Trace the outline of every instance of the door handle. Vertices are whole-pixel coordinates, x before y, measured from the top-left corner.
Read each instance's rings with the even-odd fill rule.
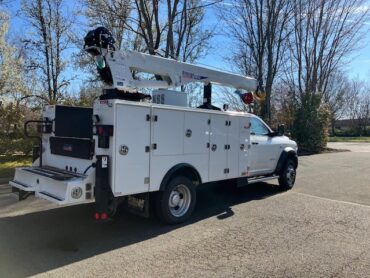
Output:
[[[256,142],[252,142],[253,145],[258,145],[260,143]]]

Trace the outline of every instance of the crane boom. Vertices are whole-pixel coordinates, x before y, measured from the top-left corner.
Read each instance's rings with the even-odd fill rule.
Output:
[[[105,56],[105,60],[111,71],[113,84],[116,89],[132,92],[136,91],[142,88],[170,88],[182,86],[194,82],[213,83],[242,90],[251,91],[255,91],[257,87],[257,83],[255,79],[237,74],[211,69],[205,67],[177,61],[147,54],[127,50],[125,51],[114,51]],[[133,78],[132,71],[136,71],[154,74],[161,77],[162,80],[136,80]]]
[[[103,80],[114,89],[121,91],[134,93],[143,88],[172,88],[182,86],[194,82],[202,82],[207,85],[213,83],[249,92],[257,90],[257,82],[254,78],[205,67],[188,63],[180,62],[175,60],[128,50],[122,50],[116,51],[114,45],[114,39],[109,31],[103,26],[89,32],[85,38],[85,44],[84,49],[95,57],[98,67],[99,72]],[[156,75],[155,79],[140,80],[133,77],[133,72],[142,72]]]

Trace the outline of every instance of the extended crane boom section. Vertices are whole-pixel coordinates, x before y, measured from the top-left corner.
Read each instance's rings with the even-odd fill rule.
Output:
[[[194,82],[213,83],[225,86],[248,91],[255,91],[257,87],[257,82],[253,78],[227,72],[211,69],[204,67],[146,54],[133,51],[115,51],[108,53],[104,57],[108,67],[110,68],[113,80],[113,86],[117,89],[130,92],[134,92],[142,88],[172,88],[182,86]],[[154,74],[161,77],[162,80],[136,80],[133,78],[132,71],[136,71]]]

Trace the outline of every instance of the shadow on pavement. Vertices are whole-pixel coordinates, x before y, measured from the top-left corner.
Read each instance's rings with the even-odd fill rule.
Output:
[[[221,221],[234,215],[232,207],[238,204],[265,198],[279,193],[278,187],[267,183],[262,183],[250,185],[238,190],[234,185],[217,183],[202,186],[198,191],[197,207],[190,221],[181,225],[173,226],[162,225],[156,218],[145,219],[126,213],[119,213],[112,222],[98,225],[93,220],[93,205],[74,206],[33,213],[20,216],[0,218],[0,277],[21,277],[33,275],[64,266],[100,254],[152,238],[178,228],[215,216]]]

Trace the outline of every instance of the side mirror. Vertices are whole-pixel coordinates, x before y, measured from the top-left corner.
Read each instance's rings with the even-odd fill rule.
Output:
[[[283,136],[285,133],[285,125],[283,124],[279,124],[278,127],[277,132],[278,136]]]

